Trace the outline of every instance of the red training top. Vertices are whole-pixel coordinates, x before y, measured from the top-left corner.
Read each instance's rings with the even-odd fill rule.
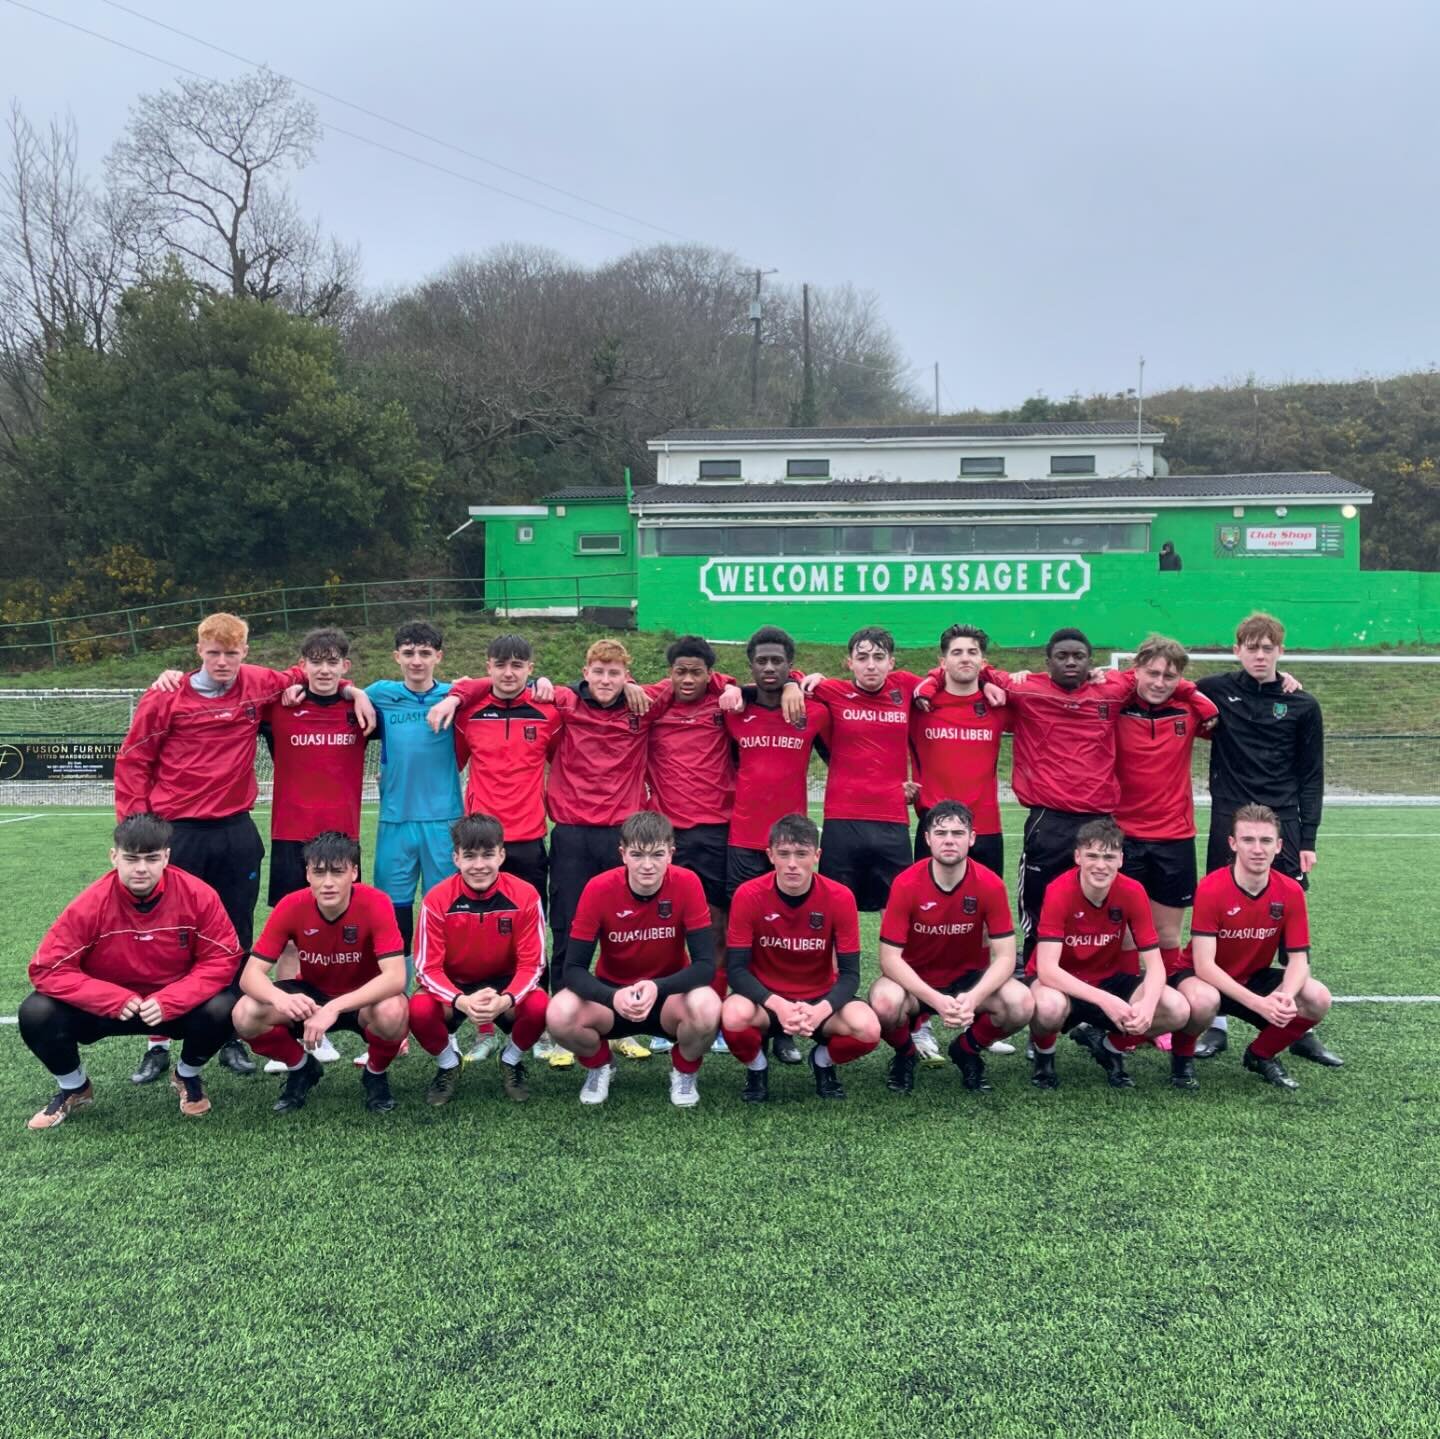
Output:
[[[686,935],[710,927],[709,908],[699,876],[689,869],[671,863],[657,892],[650,896],[636,896],[631,890],[626,869],[622,866],[604,872],[589,881],[582,892],[569,932],[570,941],[600,942],[594,976],[608,984],[626,988],[642,980],[658,980],[689,966]]]
[[[404,955],[404,946],[396,922],[393,904],[384,891],[356,882],[347,908],[333,920],[324,918],[309,888],[285,896],[271,912],[251,954],[271,963],[276,962],[289,941],[296,943],[300,960],[299,978],[333,998],[348,994],[380,975],[379,960]]]
[[[810,1001],[826,995],[838,979],[837,953],[858,955],[861,946],[855,898],[849,889],[816,873],[809,891],[801,897],[788,896],[779,889],[774,872],[741,884],[732,899],[727,932],[727,948],[750,950],[750,972],[767,990],[786,999]]]
[[[138,812],[153,812],[170,819],[221,819],[251,809],[256,801],[255,751],[262,709],[306,675],[298,665],[285,672],[241,664],[236,680],[224,694],[210,699],[194,690],[188,673],[174,692],[150,689],[142,696],[115,761],[115,803],[117,820]]]
[[[1083,891],[1078,866],[1057,877],[1046,889],[1037,932],[1038,943],[1053,941],[1062,944],[1061,969],[1088,984],[1097,985],[1102,980],[1127,970],[1121,959],[1125,930],[1129,927],[1137,952],[1158,947],[1149,901],[1140,882],[1118,873],[1101,905],[1093,905]],[[1033,953],[1027,965],[1027,974],[1037,974],[1037,962]]]
[[[230,985],[243,952],[217,894],[208,884],[173,866],[164,870],[156,887],[145,900],[137,902],[112,870],[72,899],[46,933],[29,965],[29,978],[38,992],[103,1017],[116,1018],[132,997],[157,999],[167,1021],[194,1009]]]
[[[1197,689],[1184,700],[1173,697],[1161,706],[1147,705],[1136,695],[1123,706],[1116,731],[1117,767],[1120,797],[1114,816],[1126,835],[1136,839],[1169,840],[1193,838],[1196,832],[1190,762],[1196,736],[1216,717],[1217,707]]]
[[[545,961],[544,927],[539,894],[530,883],[502,870],[489,890],[481,893],[471,889],[457,872],[435,886],[424,896],[415,955],[416,978],[426,990],[452,1004],[464,986],[484,984],[511,994],[516,1004],[538,983]]]
[[[1308,919],[1305,893],[1297,881],[1272,869],[1266,887],[1257,895],[1250,895],[1237,883],[1233,865],[1206,875],[1196,889],[1191,935],[1210,935],[1216,939],[1216,960],[1220,968],[1241,983],[1273,963],[1282,943],[1286,950],[1309,949]],[[1191,958],[1188,944],[1182,957],[1187,965]]]
[[[805,721],[798,725],[786,720],[780,707],[769,708],[752,702],[743,713],[725,715],[727,735],[739,754],[734,808],[730,825],[729,844],[740,848],[767,849],[770,831],[776,820],[787,814],[808,812],[808,775],[811,753],[817,740],[828,745],[831,729],[830,710],[818,703],[807,700]]]
[[[935,879],[932,860],[921,861],[901,872],[892,884],[880,927],[880,940],[902,950],[904,959],[928,985],[941,989],[971,972],[989,967],[987,940],[1011,936],[1015,931],[1004,881],[993,871],[970,858],[960,883],[951,891],[941,889]]]
[[[825,679],[815,688],[811,697],[828,708],[831,717],[830,758],[824,805],[824,819],[863,820],[908,824],[908,808],[903,791],[909,768],[908,740],[912,693],[921,680],[911,673],[893,670],[875,694],[862,690],[853,680]]]
[[[677,829],[730,822],[736,796],[736,773],[726,729],[726,715],[718,708],[718,693],[713,686],[688,705],[674,699],[649,728],[646,780],[650,791],[649,807],[668,817]],[[734,682],[729,676],[717,673],[711,676],[723,686]]]
[[[1014,726],[1011,706],[998,707],[988,704],[982,690],[970,695],[955,695],[941,688],[932,696],[930,712],[914,708],[910,718],[909,738],[915,773],[920,782],[919,807],[927,809],[946,799],[964,802],[974,813],[974,833],[987,835],[1001,833],[997,767],[1002,734]]]
[[[300,705],[290,708],[274,702],[262,710],[262,731],[268,735],[274,767],[271,831],[272,839],[305,842],[325,831],[338,831],[358,840],[366,740],[355,715],[353,701],[336,696],[316,697],[308,693]]]

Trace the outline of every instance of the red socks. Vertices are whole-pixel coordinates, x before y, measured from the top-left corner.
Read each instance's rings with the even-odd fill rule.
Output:
[[[975,1020],[968,1031],[966,1036],[977,1051],[987,1049],[992,1044],[1004,1038],[1006,1033],[1000,1029],[988,1013],[981,1013]]]
[[[833,1061],[837,1066],[851,1063],[876,1049],[876,1042],[867,1042],[850,1035],[839,1035],[824,1040]]]
[[[1117,1032],[1110,1032],[1106,1037],[1108,1041],[1115,1050],[1123,1054],[1131,1053],[1147,1040],[1145,1035],[1130,1035]]]
[[[366,1068],[374,1073],[384,1073],[398,1053],[404,1041],[404,1036],[391,1040],[383,1039],[367,1027],[362,1029],[362,1035],[367,1045],[367,1059]]]
[[[682,1053],[677,1042],[670,1051],[673,1068],[680,1073],[695,1074],[700,1070],[703,1057],[692,1060],[686,1058]]]
[[[509,1039],[521,1050],[528,1051],[544,1032],[548,1000],[544,992],[537,987],[525,996],[513,1012],[514,1018]]]
[[[733,1029],[722,1027],[722,1034],[731,1053],[743,1064],[748,1065],[759,1055],[763,1042],[762,1032],[756,1027]]]
[[[291,1067],[298,1065],[306,1055],[301,1043],[291,1035],[287,1026],[277,1025],[247,1041],[252,1049],[266,1058],[280,1061]]]
[[[439,1055],[447,1046],[451,1038],[443,1016],[441,1002],[435,996],[427,991],[420,990],[410,996],[409,1003],[409,1029],[420,1045],[431,1055]]]
[[[1267,1025],[1251,1043],[1250,1049],[1258,1058],[1273,1059],[1313,1028],[1318,1021],[1298,1016],[1295,1020],[1285,1026]]]
[[[608,1041],[602,1039],[599,1047],[594,1055],[586,1057],[577,1053],[576,1058],[581,1066],[590,1070],[599,1069],[609,1064],[612,1058]]]
[[[908,1025],[903,1024],[896,1028],[882,1031],[882,1039],[898,1052],[908,1052],[913,1049],[912,1031]]]
[[[1188,1034],[1182,1031],[1175,1031],[1171,1037],[1171,1052],[1173,1057],[1194,1057],[1199,1036]]]

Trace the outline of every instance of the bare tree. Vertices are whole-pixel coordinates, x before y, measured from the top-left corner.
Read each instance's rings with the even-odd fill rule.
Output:
[[[181,79],[173,89],[141,97],[133,109],[127,133],[109,154],[108,169],[112,191],[143,216],[141,262],[161,251],[180,256],[196,281],[212,291],[280,304],[317,318],[333,317],[354,286],[355,252],[322,241],[318,226],[304,221],[284,179],[288,172],[302,168],[313,158],[322,134],[315,106],[297,97],[291,80],[264,69],[229,82]]]

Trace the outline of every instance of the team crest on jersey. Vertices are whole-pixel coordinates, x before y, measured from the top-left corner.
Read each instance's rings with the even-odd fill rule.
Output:
[[[1288,712],[1288,704],[1276,701],[1272,706],[1272,714],[1277,719],[1283,718]]]
[[[1284,918],[1284,903],[1279,901],[1269,903],[1269,912],[1272,919],[1278,920]]]
[[[242,713],[246,719],[252,721],[257,719],[257,710],[254,702],[246,702],[242,707]]]
[[[629,731],[633,733],[638,733],[640,728],[640,721],[637,715],[631,713],[627,715]]]
[[[176,936],[178,944],[182,947],[189,947],[191,940],[191,930],[182,928],[178,930]]]
[[[725,717],[723,713],[717,709],[711,714],[711,721],[714,726],[718,728],[723,728],[725,723]]]
[[[513,917],[508,915],[498,916],[497,923],[498,932],[502,935],[510,935],[513,931]]]
[[[900,689],[898,687],[888,690],[888,699],[893,703],[899,704],[902,700],[902,694]]]
[[[352,728],[358,728],[359,724],[353,708],[345,710],[345,723]]]
[[[349,944],[357,943],[359,936],[359,926],[353,925],[346,925],[342,927],[342,942]]]
[[[817,911],[810,911],[808,916],[809,926],[812,930],[821,930],[824,926],[824,916],[823,912]]]
[[[538,727],[534,725],[525,725],[523,728],[523,741],[532,743],[536,741],[538,737]]]
[[[657,905],[657,914],[660,919],[671,919],[673,912],[673,902],[669,899],[661,899]]]
[[[967,895],[962,898],[962,909],[965,914],[972,915],[978,912],[978,900],[977,896]]]
[[[1176,719],[1174,722],[1174,731],[1177,736],[1184,736],[1186,733],[1186,723],[1184,719]]]
[[[973,708],[973,713],[976,718],[983,718],[989,712],[985,701],[981,700],[976,703]]]
[[[1103,702],[1097,705],[1097,714],[1100,719],[1105,720],[1109,718],[1110,714],[1110,706],[1108,702]]]
[[[1124,916],[1123,910],[1119,907],[1110,907],[1108,910],[1108,917],[1111,922],[1119,922],[1123,920]]]

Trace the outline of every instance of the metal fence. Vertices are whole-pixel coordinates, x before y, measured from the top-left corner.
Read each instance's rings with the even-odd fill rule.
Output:
[[[258,591],[200,596],[144,606],[0,625],[0,666],[14,670],[47,664],[86,663],[111,655],[164,647],[186,636],[207,614],[225,610],[245,617],[257,633],[311,626],[330,620],[367,626],[438,613],[547,613],[559,615],[633,610],[635,574],[631,571],[583,576],[489,577],[483,579],[442,577],[310,586],[284,586]]]

